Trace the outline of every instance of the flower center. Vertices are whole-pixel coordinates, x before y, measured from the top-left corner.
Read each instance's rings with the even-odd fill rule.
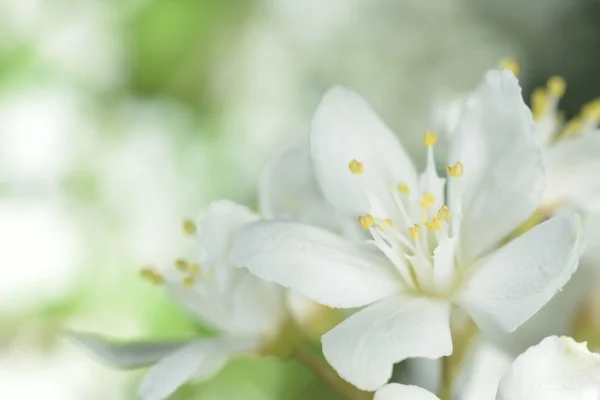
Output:
[[[200,263],[182,258],[176,258],[173,263],[174,271],[166,271],[164,274],[154,267],[144,267],[138,272],[141,278],[155,285],[161,285],[168,281],[173,281],[178,282],[183,286],[187,288],[193,288],[198,282],[208,280],[213,277],[211,269],[207,271],[203,269]],[[195,236],[197,233],[197,227],[194,221],[187,219],[182,222],[183,233],[188,236]]]
[[[439,177],[436,172],[433,148],[437,141],[437,135],[432,132],[425,132],[423,141],[428,150],[427,165],[420,177],[418,187],[412,188],[405,182],[399,182],[390,188],[394,209],[389,211],[389,215],[366,214],[358,217],[358,222],[363,229],[368,230],[372,238],[369,242],[376,246],[392,263],[406,289],[431,294],[440,294],[434,282],[435,250],[441,242],[457,235],[461,215],[460,204],[460,186],[458,180],[463,174],[463,165],[459,162],[446,167],[448,178],[455,181],[448,188],[448,193],[445,193],[446,179]],[[368,166],[355,159],[349,162],[349,170],[355,174],[362,174]],[[377,205],[386,203],[367,192],[373,210],[381,210]],[[455,209],[452,213],[449,204]]]

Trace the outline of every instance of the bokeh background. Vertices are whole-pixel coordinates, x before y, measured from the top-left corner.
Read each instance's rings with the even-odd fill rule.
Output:
[[[516,56],[522,63],[521,81],[526,95],[552,75],[561,74],[570,85],[562,106],[568,116],[600,93],[600,1],[594,0],[327,0],[0,0],[0,399],[43,399],[52,400],[133,399],[140,372],[116,372],[96,364],[62,337],[66,328],[90,330],[122,337],[154,338],[185,336],[198,330],[198,325],[158,290],[139,279],[136,271],[143,265],[169,263],[187,244],[179,229],[182,218],[195,216],[210,200],[228,198],[254,207],[256,200],[256,184],[261,167],[283,146],[306,141],[311,114],[325,88],[340,83],[362,92],[417,157],[422,156],[421,132],[436,126],[435,105],[474,87],[485,71],[507,56]],[[183,388],[176,397],[180,399],[311,399],[312,374],[293,362],[247,359],[233,362],[210,383]]]

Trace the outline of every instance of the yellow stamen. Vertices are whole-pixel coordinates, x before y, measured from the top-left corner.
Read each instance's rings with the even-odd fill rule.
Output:
[[[582,107],[582,116],[585,118],[592,119],[596,119],[596,120],[600,119],[600,99],[596,99],[586,104]]]
[[[402,182],[398,184],[398,188],[402,194],[408,195],[410,194],[410,190],[409,186],[406,183]]]
[[[186,260],[182,258],[181,258],[174,260],[174,264],[177,270],[178,270],[181,272],[186,272],[188,271],[190,267],[190,263]]]
[[[393,225],[393,221],[389,218],[387,218],[383,221],[390,227],[394,226]]]
[[[164,279],[162,275],[157,271],[154,269],[150,267],[144,267],[146,268],[142,268],[139,272],[141,278],[153,284],[158,285],[162,284],[164,283]]]
[[[374,219],[372,215],[367,215],[363,216],[359,216],[358,219],[359,223],[363,229],[368,229],[372,227],[374,223]]]
[[[353,159],[348,165],[348,166],[350,170],[353,174],[362,174],[364,171],[364,165],[360,162],[355,159]]]
[[[182,223],[182,229],[185,234],[191,236],[195,235],[197,231],[197,227],[195,222],[193,220],[189,219],[184,219]]]
[[[424,133],[423,141],[425,146],[430,147],[434,146],[436,144],[437,140],[437,135],[433,132],[428,131]]]
[[[450,220],[451,216],[449,208],[445,205],[441,205],[443,206],[438,210],[437,217],[440,221],[444,221],[447,222]]]
[[[566,83],[564,79],[560,76],[553,76],[548,80],[547,84],[548,92],[553,96],[557,98],[563,97],[566,91]]]
[[[559,134],[558,140],[563,140],[578,134],[584,129],[585,125],[584,120],[580,117],[576,117],[568,121],[560,135]]]
[[[430,222],[424,224],[429,230],[433,230],[433,231],[441,229],[442,224],[441,223],[440,219],[439,219],[436,217],[434,217]]]
[[[458,161],[452,166],[446,166],[446,169],[448,173],[451,177],[458,178],[462,177],[463,173],[464,172],[462,162]]]
[[[435,198],[432,193],[426,192],[423,195],[423,199],[421,200],[420,205],[425,208],[426,208],[432,205],[435,201]]]
[[[410,236],[413,240],[417,240],[419,237],[419,225],[416,224],[411,227],[408,228],[408,232]]]
[[[515,76],[519,76],[521,68],[519,63],[516,58],[512,57],[510,57],[502,60],[499,65],[502,68],[512,71]]]
[[[192,262],[190,263],[189,264],[189,273],[194,276],[200,275],[202,271],[202,267],[200,263],[196,262]]]
[[[182,283],[185,287],[189,288],[193,287],[195,283],[195,278],[192,276],[186,276],[182,279]]]
[[[546,113],[548,109],[548,105],[549,101],[548,96],[548,92],[544,89],[538,88],[532,93],[531,100],[531,104],[532,112],[533,116],[536,121],[541,119]]]

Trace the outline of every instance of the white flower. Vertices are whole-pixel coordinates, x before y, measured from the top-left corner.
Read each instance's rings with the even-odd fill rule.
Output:
[[[536,126],[536,135],[541,151],[546,177],[546,187],[540,208],[539,216],[549,215],[561,209],[576,208],[586,213],[586,235],[591,243],[596,243],[598,236],[596,216],[600,210],[600,181],[595,177],[600,166],[600,98],[585,105],[578,116],[566,122],[558,107],[560,100],[566,91],[566,82],[560,77],[556,76],[549,79],[545,88],[536,88],[531,99],[531,107]],[[596,264],[598,254],[595,250],[598,246],[590,245],[583,256],[584,262],[578,272],[561,293],[557,296],[529,321],[513,334],[507,335],[496,335],[493,339],[494,344],[515,355],[549,334],[565,334],[570,331],[579,307],[588,293],[596,271],[591,267]],[[451,137],[464,106],[464,96],[459,96],[438,106],[434,111],[434,115],[439,117],[437,121],[446,135]],[[505,65],[509,69],[519,68],[515,61]],[[557,313],[565,317],[556,319]]]
[[[538,345],[531,347],[517,358],[503,375],[497,390],[496,400],[597,400],[600,396],[600,355],[588,351],[585,343],[578,343],[568,337],[561,337],[551,336],[541,341]],[[412,400],[440,400],[436,396],[424,389],[418,387],[392,383],[384,386],[375,393],[374,400],[401,400],[410,398]]]
[[[531,107],[536,126],[536,138],[541,148],[544,167],[546,171],[546,187],[542,206],[548,210],[564,205],[573,205],[587,211],[600,211],[600,180],[596,179],[596,172],[600,166],[600,128],[600,98],[583,105],[580,115],[566,122],[559,109],[559,102],[566,91],[566,83],[561,77],[556,76],[549,79],[546,87],[535,89],[531,99]],[[448,136],[452,135],[464,105],[463,97],[459,96],[451,100],[441,103],[433,109],[436,120]]]
[[[552,77],[548,82],[547,89],[537,89],[532,96],[532,109],[537,125],[537,133],[542,149],[543,159],[547,177],[547,186],[544,195],[544,207],[551,207],[565,204],[574,205],[587,211],[600,211],[600,181],[595,177],[600,166],[600,130],[598,126],[600,122],[600,99],[591,102],[583,107],[580,115],[563,124],[563,117],[559,115],[558,104],[566,89],[566,83],[559,77]]]
[[[572,338],[551,336],[543,340],[537,345],[530,348],[516,359],[500,381],[496,400],[596,400],[600,398],[600,355],[588,351],[586,343],[577,343]]]
[[[582,243],[578,216],[570,213],[560,214],[496,250],[506,236],[538,208],[544,188],[544,176],[530,111],[523,102],[519,85],[510,71],[490,71],[480,86],[469,98],[454,135],[448,166],[448,184],[435,173],[433,147],[436,135],[426,132],[424,142],[429,147],[426,171],[418,176],[410,160],[389,129],[357,94],[338,87],[327,93],[318,108],[311,131],[311,154],[317,179],[325,196],[339,211],[357,217],[372,239],[365,243],[357,243],[315,227],[291,221],[261,221],[244,227],[237,235],[232,251],[232,261],[262,278],[293,288],[319,303],[338,308],[365,307],[323,336],[323,351],[328,361],[342,377],[363,390],[375,390],[390,379],[393,364],[410,357],[438,358],[453,353],[449,320],[452,304],[464,308],[482,329],[512,331],[534,314],[566,283],[577,267]]]
[[[164,283],[169,293],[201,320],[219,332],[216,337],[164,342],[124,342],[85,333],[72,333],[72,337],[97,357],[108,364],[124,369],[137,368],[154,364],[140,385],[139,396],[145,400],[159,400],[167,398],[180,386],[190,379],[204,380],[213,375],[231,358],[238,354],[257,351],[276,335],[287,317],[282,287],[260,280],[246,271],[235,268],[228,262],[228,255],[234,233],[242,226],[259,218],[246,208],[227,201],[220,201],[210,205],[195,225],[187,224],[190,231],[197,228],[200,248],[199,262],[180,259],[176,261],[176,268],[163,273],[150,269],[143,270],[143,276],[156,283]]]

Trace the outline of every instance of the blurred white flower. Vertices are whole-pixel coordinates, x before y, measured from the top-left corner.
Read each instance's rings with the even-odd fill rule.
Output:
[[[89,137],[91,123],[82,100],[77,92],[65,86],[56,85],[47,87],[27,88],[10,91],[0,96],[0,180],[5,184],[15,185],[27,188],[36,187],[56,187],[64,176],[72,169],[76,158],[86,148]]]
[[[596,212],[600,211],[600,181],[595,177],[600,166],[600,99],[587,104],[583,107],[580,115],[565,123],[564,117],[559,114],[558,106],[559,100],[565,93],[566,84],[559,76],[550,78],[546,89],[537,89],[532,96],[532,110],[537,123],[540,144],[547,176],[547,185],[544,197],[544,206],[551,209],[563,205],[572,205],[588,211]]]
[[[310,225],[284,221],[263,221],[246,226],[237,234],[232,253],[233,263],[248,268],[259,277],[290,287],[319,303],[338,308],[366,307],[323,336],[323,351],[328,361],[342,377],[363,390],[375,390],[389,380],[394,363],[413,357],[438,358],[452,353],[449,317],[452,303],[464,308],[482,329],[512,331],[538,311],[569,279],[577,267],[583,243],[578,215],[562,213],[503,246],[501,241],[540,206],[544,179],[531,113],[522,100],[520,87],[511,71],[489,71],[484,81],[470,96],[454,137],[447,169],[449,182],[445,192],[445,179],[437,177],[434,159],[435,134],[426,131],[424,142],[428,149],[428,162],[424,172],[419,177],[410,160],[389,129],[356,93],[338,87],[327,93],[318,108],[312,125],[311,154],[317,179],[326,198],[341,212],[358,218],[359,224],[374,238],[366,243],[357,243]]]
[[[200,319],[219,332],[215,337],[163,342],[124,342],[80,332],[72,334],[73,338],[104,362],[120,368],[136,368],[154,364],[140,386],[139,395],[143,400],[158,400],[168,398],[179,386],[192,379],[207,379],[219,370],[230,358],[242,353],[257,352],[275,336],[287,317],[282,288],[258,279],[246,271],[235,268],[228,261],[229,250],[234,233],[242,226],[258,219],[256,215],[244,207],[225,201],[220,201],[210,205],[199,219],[197,225],[187,224],[188,231],[198,230],[199,250],[197,258],[200,262],[181,259],[176,260],[174,269],[161,273],[153,269],[144,269],[141,275],[155,283],[164,284],[171,295]]]
[[[496,390],[489,394],[478,393],[475,399],[494,399],[494,392],[496,400],[597,400],[600,396],[600,355],[589,352],[585,343],[577,343],[572,338],[552,336],[544,339],[537,345],[530,348],[518,357],[505,372]],[[374,400],[400,400],[409,398],[413,400],[439,400],[437,396],[419,387],[392,383],[384,386],[377,391]]]
[[[82,399],[99,400],[108,398],[116,400],[126,400],[118,395],[124,380],[115,374],[107,371],[103,371],[96,365],[76,353],[74,349],[62,345],[44,353],[32,350],[30,343],[20,343],[11,347],[0,359],[0,399],[21,399],[25,400],[43,398],[49,400],[78,400]]]
[[[33,305],[57,299],[66,294],[76,281],[83,255],[84,245],[82,238],[82,228],[64,206],[56,200],[27,200],[13,198],[0,201],[0,240],[4,243],[3,250],[0,254],[0,264],[4,266],[0,271],[0,310],[24,311]]]

